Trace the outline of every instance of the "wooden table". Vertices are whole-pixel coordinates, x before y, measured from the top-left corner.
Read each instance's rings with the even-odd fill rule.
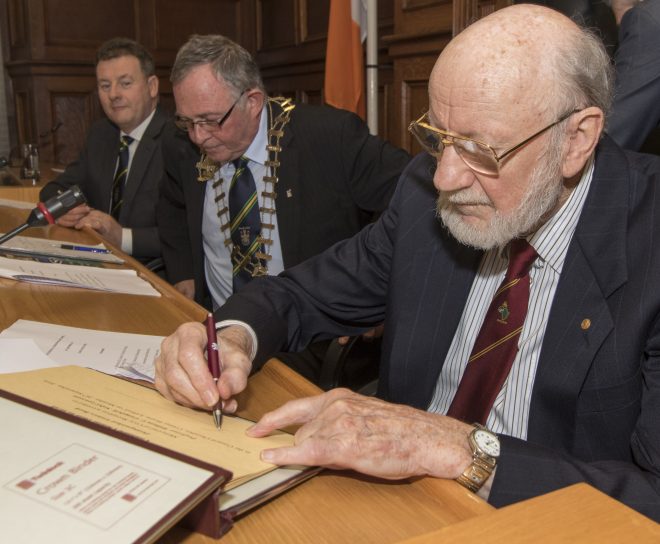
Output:
[[[240,519],[222,542],[316,542],[321,534],[325,542],[394,542],[444,527],[450,524],[492,511],[492,507],[452,481],[421,479],[414,482],[382,482],[343,472],[328,472],[314,478]],[[202,321],[207,311],[184,297],[128,256],[122,254],[123,258],[161,291],[162,297],[133,296],[22,283],[0,278],[0,328],[5,328],[20,318],[95,329],[163,335],[169,334],[181,323],[193,320]],[[294,397],[318,392],[314,386],[277,361],[270,361],[266,368],[252,377],[248,389],[240,398],[241,414],[252,419]],[[84,232],[53,226],[26,230],[22,234],[83,243],[94,243],[99,239],[92,231]],[[24,221],[28,211],[0,207],[0,231],[10,229]],[[208,538],[177,528],[163,540],[168,543],[179,542],[193,543],[214,541]]]
[[[482,543],[491,542],[512,544],[541,543],[618,544],[624,543],[645,544],[660,544],[660,525],[586,484],[581,483],[541,496],[505,507],[485,515],[446,527],[421,536],[406,540],[404,544],[434,544],[440,542]]]
[[[20,177],[20,166],[10,166],[0,170],[0,199],[19,200],[27,202],[35,203],[39,201],[39,193],[43,186],[58,176],[63,167],[44,162],[40,167],[40,177],[38,180],[26,179]]]
[[[484,543],[557,542],[620,542],[633,540],[636,544],[660,542],[660,526],[590,487],[583,484],[497,510],[452,481],[421,478],[413,481],[385,482],[347,472],[326,471],[243,517],[221,541],[227,544],[249,543],[366,542],[383,543],[407,541],[416,544],[436,542]],[[180,294],[131,258],[122,254],[129,266],[134,267],[162,293],[162,297],[134,296],[28,284],[0,278],[0,328],[7,327],[20,318],[44,321],[72,326],[148,334],[167,335],[184,321],[201,321],[207,312]],[[251,377],[248,387],[240,397],[241,415],[254,419],[292,398],[316,393],[318,389],[278,361],[271,359],[261,371]],[[23,234],[84,243],[94,243],[100,239],[94,232],[79,232],[54,226],[27,230]],[[177,527],[162,539],[162,544],[209,544],[215,540]],[[0,231],[11,229],[24,221],[28,211],[0,207]]]

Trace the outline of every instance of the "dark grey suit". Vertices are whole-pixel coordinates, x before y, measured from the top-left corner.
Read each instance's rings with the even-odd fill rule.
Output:
[[[654,519],[660,520],[660,195],[660,157],[624,152],[606,136],[598,147],[593,181],[565,262],[551,310],[533,388],[527,442],[501,435],[502,453],[490,497],[492,504],[501,506],[584,480]],[[459,245],[435,218],[436,192],[431,181],[434,162],[424,154],[413,160],[402,176],[390,206],[377,222],[351,239],[284,273],[282,278],[261,278],[233,297],[217,312],[216,319],[239,318],[253,325],[259,337],[258,365],[271,353],[287,348],[296,349],[315,338],[357,333],[386,318],[378,395],[392,401],[427,409],[483,253]],[[589,318],[591,326],[584,330],[580,323]]]
[[[156,224],[156,205],[158,197],[158,190],[163,174],[163,164],[160,147],[162,134],[167,123],[167,117],[158,107],[153,117],[137,147],[131,165],[125,188],[119,222],[123,227],[132,229],[133,241],[133,256],[145,260],[160,256],[160,244]],[[61,190],[65,190],[75,184],[79,185],[86,197],[90,206],[104,212],[109,212],[112,185],[117,162],[120,132],[118,128],[105,117],[92,125],[87,137],[85,146],[77,160],[67,166],[66,171],[44,187],[39,195],[42,200],[49,198]]]
[[[615,56],[616,81],[614,102],[606,131],[625,149],[639,150],[651,132],[659,127],[660,121],[660,0],[646,0],[626,12],[621,21],[619,31],[619,43]]]

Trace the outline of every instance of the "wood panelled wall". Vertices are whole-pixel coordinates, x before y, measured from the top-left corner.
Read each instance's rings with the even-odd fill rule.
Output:
[[[89,125],[103,114],[96,96],[94,70],[95,51],[102,42],[114,36],[128,36],[144,44],[154,55],[161,84],[161,100],[167,110],[174,110],[168,74],[178,47],[193,33],[221,33],[240,43],[255,55],[270,94],[291,96],[302,102],[322,103],[327,24],[330,0],[113,0],[109,2],[82,0],[0,0],[5,68],[9,77],[8,102],[13,150],[25,142],[38,142],[43,160],[64,164],[74,159],[80,151]],[[406,130],[408,122],[427,107],[426,82],[437,55],[452,36],[474,20],[511,2],[506,0],[378,0],[379,42],[379,132],[381,136],[409,150],[415,150]]]

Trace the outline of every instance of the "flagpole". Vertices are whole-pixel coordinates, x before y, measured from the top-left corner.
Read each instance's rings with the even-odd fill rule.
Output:
[[[378,135],[378,27],[377,0],[367,0],[367,37],[366,68],[367,106],[367,122],[371,134]]]

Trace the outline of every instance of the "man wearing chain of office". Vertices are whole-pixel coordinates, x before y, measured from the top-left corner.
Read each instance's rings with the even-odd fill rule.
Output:
[[[290,99],[268,97],[257,64],[247,50],[222,35],[194,35],[178,52],[171,75],[179,131],[166,138],[163,149],[165,172],[158,209],[159,229],[168,279],[183,294],[210,308],[219,307],[233,293],[257,275],[274,275],[323,251],[331,245],[356,233],[388,204],[399,175],[410,159],[409,154],[370,134],[366,125],[357,115],[330,107],[293,103]],[[318,366],[300,362],[291,366],[314,381]],[[318,360],[327,350],[327,344],[318,347]]]

